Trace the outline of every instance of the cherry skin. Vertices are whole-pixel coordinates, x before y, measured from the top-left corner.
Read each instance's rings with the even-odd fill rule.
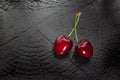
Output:
[[[91,44],[88,40],[83,39],[81,40],[80,40],[78,44],[75,48],[76,53],[80,56],[84,58],[90,58],[92,56],[93,52],[93,48]]]
[[[59,35],[55,41],[54,46],[55,54],[59,56],[61,56],[67,54],[71,49],[73,45],[73,44],[72,40],[67,37],[64,35],[60,35],[60,37]]]

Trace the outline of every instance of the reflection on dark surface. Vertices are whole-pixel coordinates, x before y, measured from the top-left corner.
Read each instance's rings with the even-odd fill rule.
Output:
[[[75,53],[74,52],[73,57],[75,61],[75,62],[73,63],[78,64],[81,66],[88,63],[89,61],[89,59],[83,58],[81,57]]]
[[[120,51],[119,49],[120,45],[120,25],[119,27],[120,21],[120,1],[118,0],[50,0],[12,0],[2,0],[0,3],[0,60],[0,80],[54,80],[58,79],[59,80],[119,80],[120,78]],[[93,44],[94,50],[93,57],[87,60],[80,57],[74,53],[74,46],[77,44],[74,40],[74,45],[72,49],[69,54],[64,57],[58,57],[54,55],[53,45],[54,41],[58,35],[63,34],[67,35],[72,28],[75,15],[77,11],[82,11],[82,14],[77,31],[80,39],[84,38],[89,40]],[[75,36],[72,36],[73,41]]]

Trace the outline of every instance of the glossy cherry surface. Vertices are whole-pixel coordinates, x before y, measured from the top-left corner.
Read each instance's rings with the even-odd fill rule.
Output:
[[[81,40],[80,40],[78,44],[75,48],[76,53],[80,56],[86,58],[90,58],[92,56],[93,52],[93,48],[91,44],[88,40],[83,39]]]
[[[54,46],[55,54],[60,56],[63,55],[67,54],[71,49],[73,45],[73,44],[72,40],[71,40],[64,35],[60,35],[60,37],[59,35],[55,41]]]

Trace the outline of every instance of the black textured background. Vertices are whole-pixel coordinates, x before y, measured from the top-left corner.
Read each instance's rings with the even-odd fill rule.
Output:
[[[0,80],[120,80],[120,0],[0,0]],[[72,28],[75,15],[78,10],[82,12],[81,20],[80,20],[77,31],[80,39],[84,38],[89,40],[93,44],[94,50],[93,57],[88,60],[80,58],[81,57],[76,56],[74,52],[74,48],[73,47],[69,54],[64,57],[60,58],[54,55],[53,46],[54,41],[58,35],[63,34],[67,35]],[[74,41],[74,46],[76,45],[75,39]],[[74,39],[74,37],[71,38]]]

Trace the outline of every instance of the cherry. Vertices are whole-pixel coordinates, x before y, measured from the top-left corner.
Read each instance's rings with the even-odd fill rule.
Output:
[[[67,35],[69,36],[62,35],[58,36],[56,40],[55,39],[54,50],[55,50],[55,54],[59,56],[67,54],[71,49],[73,45],[73,41],[69,38],[72,34],[74,31],[76,40],[78,42],[77,46],[75,48],[75,52],[80,56],[86,58],[90,58],[92,56],[93,52],[93,48],[91,43],[89,43],[91,42],[85,39],[81,39],[83,40],[78,41],[77,30],[76,30],[81,14],[81,12],[78,12],[76,15],[74,25],[71,32]]]
[[[91,44],[88,40],[83,39],[81,40],[80,40],[78,44],[75,48],[76,53],[80,56],[86,58],[90,58],[92,56],[93,52],[93,48]]]
[[[60,35],[60,37],[59,35],[55,41],[54,47],[56,55],[60,56],[63,55],[67,54],[71,49],[73,45],[73,44],[72,40],[67,37],[64,35]]]
[[[93,48],[90,42],[90,41],[83,39],[79,41],[78,42],[78,38],[76,30],[77,26],[76,26],[74,30],[75,34],[76,42],[77,40],[78,44],[75,48],[76,53],[80,56],[86,58],[90,58],[92,56],[93,52]],[[80,12],[76,14],[77,18],[76,23],[75,21],[75,25],[79,23],[78,22],[81,14]]]

